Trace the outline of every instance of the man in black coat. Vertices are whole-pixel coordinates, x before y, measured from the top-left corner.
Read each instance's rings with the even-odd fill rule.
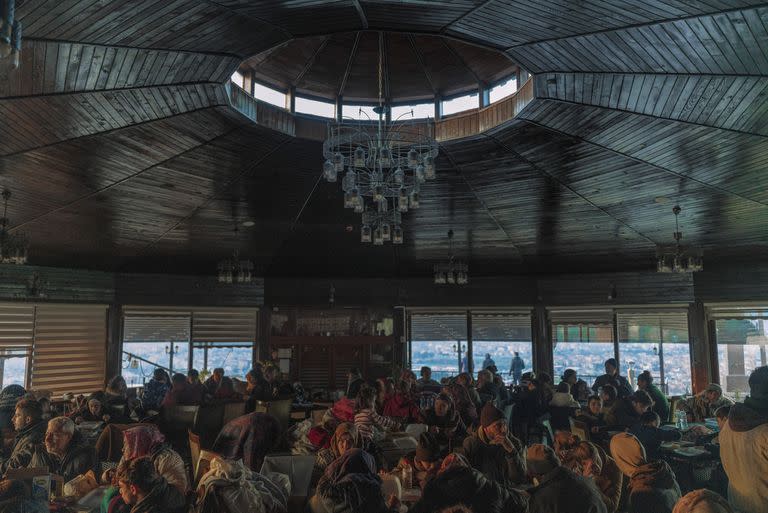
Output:
[[[0,475],[4,475],[9,469],[26,468],[30,462],[37,446],[43,442],[46,426],[42,418],[42,408],[39,402],[33,399],[23,399],[17,403],[12,421],[16,434],[13,446],[7,458],[0,460]]]
[[[592,390],[597,394],[604,385],[611,385],[616,388],[618,397],[621,398],[631,395],[633,391],[631,386],[626,378],[620,375],[618,371],[618,365],[615,358],[610,358],[604,362],[605,374],[597,378],[592,386]]]
[[[535,444],[528,448],[527,457],[527,467],[529,476],[538,484],[528,492],[531,496],[530,503],[530,513],[607,513],[606,507],[596,486],[563,466],[552,448],[539,444]]]
[[[96,470],[97,459],[94,448],[85,444],[79,432],[76,432],[74,422],[68,417],[57,417],[48,421],[48,427],[45,435],[44,444],[39,445],[36,449],[29,466],[32,468],[47,467],[51,473],[61,475],[66,482],[91,470]]]

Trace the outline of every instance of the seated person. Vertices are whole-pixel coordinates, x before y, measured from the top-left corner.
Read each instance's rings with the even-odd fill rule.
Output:
[[[722,406],[733,406],[734,402],[722,395],[722,389],[719,384],[710,383],[703,392],[685,400],[680,401],[677,406],[678,410],[687,412],[688,422],[704,422],[705,419],[715,417],[715,411]]]
[[[68,417],[57,417],[49,420],[43,445],[37,447],[29,465],[30,468],[47,467],[50,472],[62,476],[66,482],[91,470],[96,470],[96,456],[94,448],[87,445],[75,428],[75,423]]]
[[[553,449],[561,462],[568,462],[571,458],[571,453],[578,445],[580,441],[579,437],[567,431],[556,431],[554,437]]]
[[[16,435],[10,452],[6,458],[0,459],[0,475],[4,475],[9,469],[27,468],[36,449],[44,441],[46,429],[46,423],[42,418],[42,410],[38,401],[31,399],[22,399],[16,403],[15,412],[12,420]]]
[[[580,410],[575,418],[578,420],[586,423],[590,433],[595,434],[600,432],[600,428],[605,426],[604,414],[602,411],[602,400],[599,395],[593,395],[588,398],[587,409]]]
[[[653,401],[647,393],[641,390],[636,392],[630,396],[618,400],[605,415],[606,425],[610,428],[614,428],[622,430],[633,427],[640,419],[640,416],[651,408]]]
[[[2,389],[0,393],[0,430],[9,429],[13,429],[13,423],[12,419],[15,412],[16,403],[26,394],[26,390],[21,385],[15,384],[11,384]]]
[[[155,411],[159,410],[161,404],[167,393],[171,388],[170,380],[166,371],[160,368],[156,368],[153,373],[153,378],[146,384],[141,398],[142,408],[146,411]]]
[[[570,385],[566,382],[560,382],[555,389],[552,400],[549,402],[550,406],[570,408],[579,409],[581,406],[573,397],[570,390]]]
[[[360,390],[365,384],[365,380],[363,379],[361,371],[357,367],[353,367],[348,371],[347,375],[348,381],[347,387],[345,395],[348,398],[353,400],[356,399]]]
[[[495,401],[499,392],[497,387],[494,382],[492,373],[489,370],[485,369],[478,372],[478,377],[476,387],[482,406],[489,401]]]
[[[666,422],[669,420],[670,410],[670,404],[668,399],[664,394],[653,382],[653,378],[650,371],[644,371],[637,377],[637,385],[639,390],[644,390],[650,395],[654,402],[652,410],[658,414],[662,422]]]
[[[402,427],[401,423],[390,417],[379,415],[375,410],[376,393],[375,389],[366,385],[361,388],[358,394],[355,406],[354,424],[360,436],[363,441],[375,440],[377,433],[382,431],[389,430],[393,431],[398,430]]]
[[[139,458],[129,462],[121,469],[117,478],[119,486],[119,494],[123,502],[131,507],[130,511],[137,513],[182,513],[187,510],[185,496],[176,488],[170,485],[162,476],[157,473],[153,464],[148,458]]]
[[[426,386],[427,387],[439,387],[440,383],[432,379],[432,369],[427,366],[423,366],[420,370],[421,377],[416,381],[417,389],[421,389]]]
[[[102,406],[106,413],[112,416],[118,415],[126,417],[130,417],[132,411],[139,408],[140,403],[136,397],[136,389],[128,389],[124,378],[119,374],[110,380],[104,392],[104,397],[102,401]]]
[[[275,366],[269,365],[264,369],[264,374],[265,380],[271,385],[273,399],[283,399],[291,397],[295,394],[293,387],[288,383],[280,380],[281,373],[279,368]]]
[[[204,391],[206,395],[213,397],[217,390],[223,378],[225,373],[224,369],[219,367],[220,368],[214,368],[211,375],[203,384],[205,391]]]
[[[680,440],[682,435],[677,429],[659,429],[661,423],[659,415],[653,411],[646,411],[640,417],[639,422],[632,427],[629,432],[635,436],[642,444],[645,449],[647,459],[650,461],[661,459],[661,446],[662,442]]]
[[[474,434],[464,439],[461,451],[473,468],[477,469],[489,479],[505,485],[526,483],[525,468],[525,463],[522,444],[508,433],[508,425],[503,413],[490,402],[481,409],[480,425]]]
[[[212,404],[223,404],[241,401],[243,397],[235,391],[234,384],[231,378],[223,375],[212,397],[209,401]]]
[[[70,417],[74,416],[75,423],[79,424],[83,422],[108,422],[112,419],[111,415],[104,410],[102,399],[103,394],[97,393],[91,395],[85,403],[85,407],[74,413]]]
[[[467,389],[455,380],[447,386],[447,392],[452,398],[464,425],[468,428],[473,426],[477,423],[478,415],[476,406]]]
[[[442,462],[440,446],[436,438],[429,433],[422,433],[419,438],[418,444],[415,452],[409,454],[401,458],[393,472],[409,467],[413,470],[413,484],[423,490],[429,480],[436,476]]]
[[[195,369],[191,369],[187,374],[187,383],[192,387],[200,390],[201,395],[205,395],[205,388],[203,384],[199,378],[199,372]]]
[[[351,449],[331,464],[325,471],[319,481],[314,496],[309,500],[308,510],[312,513],[358,512],[373,513],[389,513],[390,509],[383,496],[381,485],[381,479],[377,474],[376,463],[371,455],[360,449]]]
[[[606,385],[600,388],[599,395],[602,401],[602,413],[604,414],[608,412],[613,406],[616,402],[618,397],[616,388],[611,385]]]
[[[726,424],[732,407],[728,405],[718,408],[715,412],[715,416],[718,427],[718,431],[712,433],[707,435],[699,436],[696,440],[696,445],[704,445],[711,453],[719,455],[719,434],[720,432]]]
[[[247,399],[249,404],[248,408],[249,412],[253,410],[257,401],[269,401],[274,398],[272,394],[273,390],[271,384],[265,379],[262,365],[257,365],[245,375],[247,383],[246,391],[248,395]]]
[[[571,452],[567,466],[576,473],[586,478],[592,478],[600,493],[608,513],[615,513],[618,509],[621,499],[622,493],[623,475],[613,459],[599,446],[590,442],[582,441]]]
[[[220,431],[213,445],[212,450],[227,459],[242,460],[247,467],[257,472],[261,470],[264,458],[268,453],[273,452],[279,447],[283,440],[283,433],[279,421],[273,416],[263,413],[249,413],[228,422]]]
[[[410,382],[405,380],[399,381],[393,394],[388,397],[383,404],[382,413],[385,416],[396,418],[406,422],[421,422],[421,413],[412,395]]]
[[[428,426],[428,431],[434,435],[440,446],[449,448],[454,444],[460,444],[466,435],[466,429],[456,409],[451,396],[446,393],[441,393],[436,398],[432,407],[427,410],[424,414],[423,423]]]
[[[361,442],[356,429],[352,423],[344,422],[337,426],[331,439],[329,446],[318,451],[316,455],[315,467],[322,471],[332,463],[336,459],[343,455],[349,450],[353,448],[360,448]]]
[[[169,407],[177,405],[198,405],[202,403],[203,398],[202,391],[202,387],[198,387],[188,384],[186,375],[179,373],[175,373],[172,378],[171,383],[172,388],[167,393],[161,404],[162,407]]]

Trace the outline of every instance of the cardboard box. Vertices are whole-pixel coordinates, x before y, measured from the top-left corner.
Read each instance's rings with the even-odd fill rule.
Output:
[[[288,513],[303,513],[308,499],[311,481],[315,460],[315,455],[270,455],[265,457],[261,470],[261,474],[266,475],[267,473],[274,472],[287,475],[291,484],[291,491],[288,503]]]

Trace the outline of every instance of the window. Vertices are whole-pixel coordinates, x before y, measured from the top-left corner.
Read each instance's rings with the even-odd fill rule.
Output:
[[[688,331],[688,319],[686,310],[678,312],[648,313],[618,313],[617,321],[620,362],[623,375],[627,376],[633,388],[636,388],[636,378],[642,371],[649,370],[664,393],[671,395],[679,395],[690,393],[691,381],[690,349]]]
[[[566,368],[575,369],[579,377],[591,385],[598,376],[604,374],[604,361],[615,356],[615,350],[613,338],[613,316],[610,310],[598,311],[551,311],[554,371],[553,380],[556,384]]]
[[[442,103],[442,115],[446,116],[452,114],[472,109],[477,109],[479,105],[478,98],[478,93],[474,93],[467,95],[461,96],[448,100],[444,100]]]
[[[244,89],[244,77],[239,71],[235,71],[232,75],[231,77],[231,81],[242,89]]]
[[[435,118],[435,106],[433,101],[428,103],[392,106],[391,116],[393,120],[403,120],[416,119]]]
[[[0,389],[12,384],[16,384],[27,387],[27,372],[29,360],[29,352],[25,350],[0,349]]]
[[[410,319],[411,333],[411,368],[418,376],[420,368],[424,366],[431,367],[433,379],[440,381],[442,377],[454,376],[458,374],[460,369],[463,372],[467,371],[467,319],[465,314],[412,314]]]
[[[488,355],[497,367],[499,373],[507,384],[512,384],[515,376],[512,372],[512,359],[517,352],[525,365],[520,372],[527,372],[532,370],[533,357],[532,346],[531,322],[529,314],[480,314],[472,313],[472,346],[473,360],[476,365],[475,371],[479,371]]]
[[[517,89],[517,84],[516,77],[511,77],[506,80],[492,87],[489,91],[489,100],[491,104],[515,93]]]
[[[719,381],[725,393],[735,400],[742,400],[749,392],[748,377],[755,368],[767,365],[768,361],[766,354],[768,350],[768,309],[751,308],[749,309],[732,309],[728,310],[716,309],[710,313],[714,321],[717,346]]]
[[[343,104],[342,109],[342,116],[345,118],[352,118],[350,119],[369,121],[378,120],[379,115],[373,111],[374,107],[373,106],[357,105],[351,105]]]
[[[295,107],[297,113],[309,114],[322,117],[331,118],[335,117],[335,105],[330,102],[315,100],[299,96],[296,96]]]
[[[178,372],[186,373],[188,365],[191,317],[187,314],[154,315],[149,312],[125,316],[123,327],[123,367],[122,374],[129,386],[141,386],[152,378],[155,368],[163,368],[171,374]]]
[[[255,82],[253,85],[254,89],[253,96],[255,98],[282,108],[286,108],[286,94],[277,90]]]
[[[6,303],[0,303],[0,389],[11,384],[17,384],[26,387],[28,383],[27,378],[28,366],[33,343],[35,307],[33,305]]]
[[[225,375],[238,377],[242,379],[245,375],[252,367],[253,343],[247,343],[242,344],[232,343],[208,343],[210,344],[194,345],[193,356],[193,368],[200,370],[206,369],[210,371],[215,368],[222,367],[225,371]]]

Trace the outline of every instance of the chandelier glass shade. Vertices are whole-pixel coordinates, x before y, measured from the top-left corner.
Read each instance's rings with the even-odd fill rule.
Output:
[[[453,230],[449,230],[447,235],[450,243],[450,255],[447,261],[435,264],[433,268],[434,276],[433,274],[434,284],[441,285],[466,285],[469,280],[469,271],[467,262],[456,259],[453,252],[453,238],[454,234]]]
[[[8,203],[12,193],[6,189],[2,191],[3,207],[3,214],[0,220],[0,263],[5,264],[12,264],[23,265],[27,263],[29,243],[29,239],[25,234],[19,233],[10,233],[8,229],[9,220],[7,214]]]
[[[657,272],[664,273],[688,273],[703,271],[703,258],[698,250],[691,248],[684,247],[681,243],[682,237],[682,233],[679,229],[678,217],[682,209],[677,204],[673,209],[673,213],[675,216],[676,230],[673,235],[675,243],[671,245],[659,245],[657,248]]]
[[[327,138],[323,146],[323,176],[330,183],[341,181],[344,207],[352,210],[362,216],[361,242],[371,242],[375,245],[381,245],[385,242],[403,244],[402,215],[410,209],[419,208],[421,185],[436,177],[435,159],[438,154],[438,143],[426,133],[427,126],[393,122],[387,123],[384,118],[388,108],[381,106],[375,108],[379,116],[377,122],[345,122],[329,124]]]
[[[217,278],[219,283],[228,284],[250,284],[253,280],[254,265],[252,261],[245,259],[240,259],[238,251],[235,251],[232,257],[220,261],[217,266],[218,271]]]

